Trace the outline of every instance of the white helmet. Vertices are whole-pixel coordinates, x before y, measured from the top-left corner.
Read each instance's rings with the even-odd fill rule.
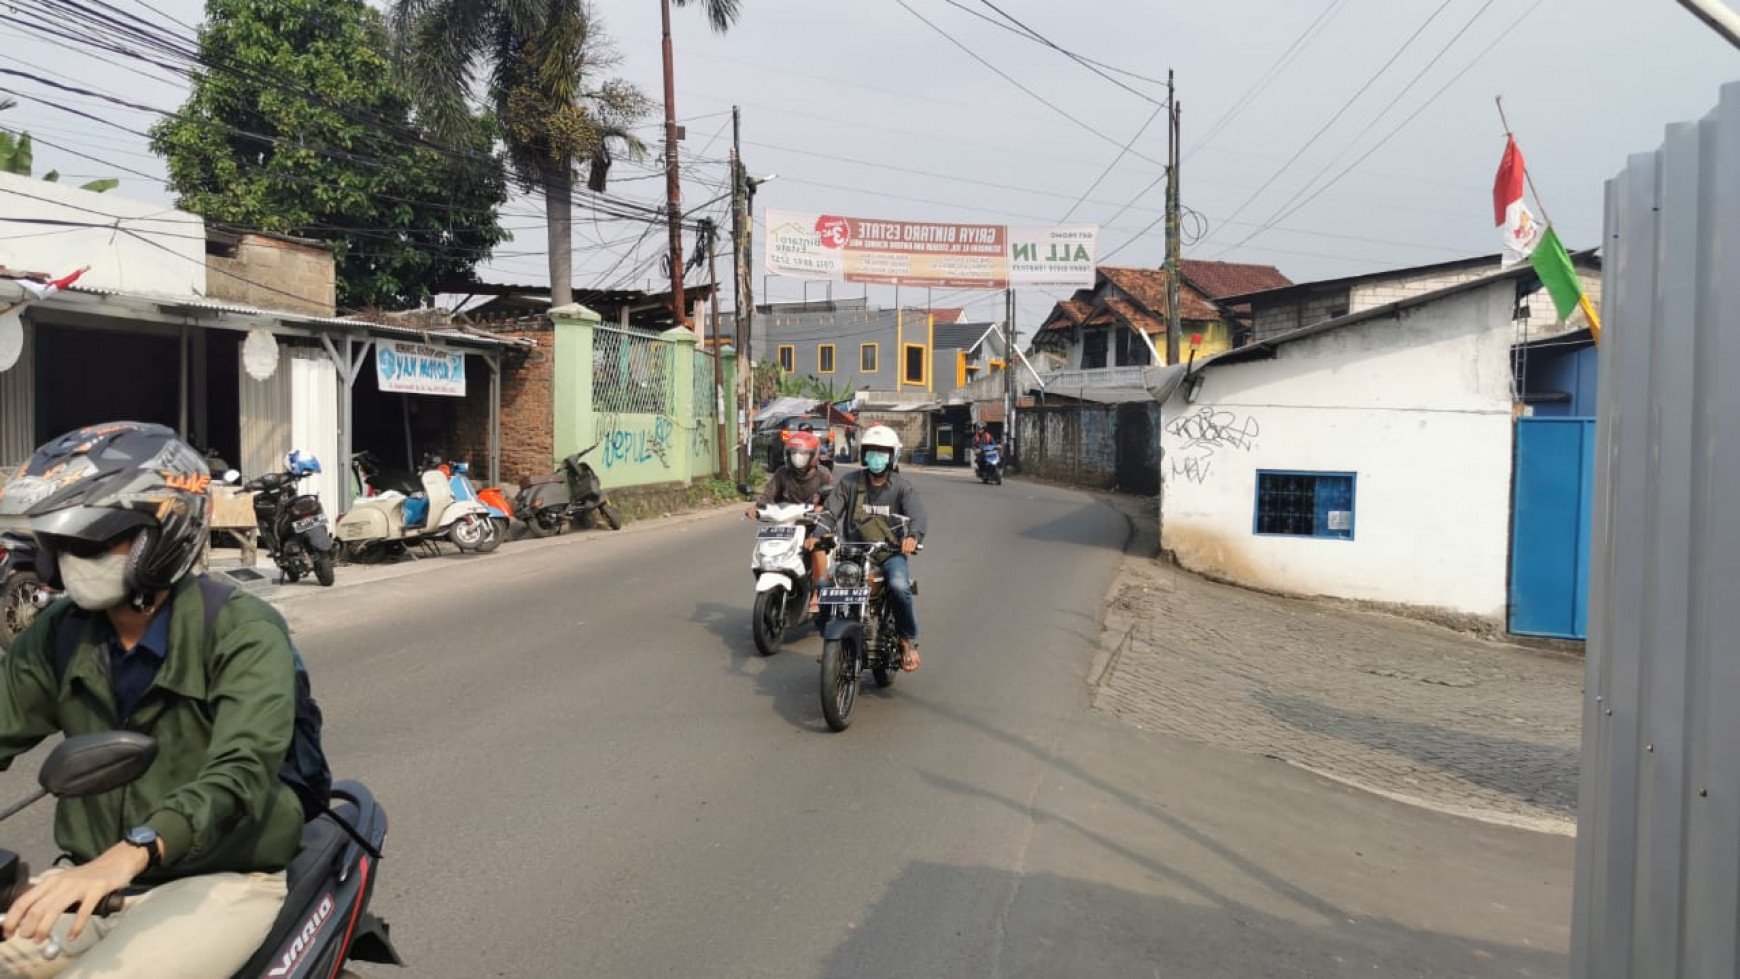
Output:
[[[873,425],[866,430],[860,442],[859,451],[861,460],[872,450],[879,448],[887,450],[890,456],[890,467],[898,463],[901,447],[901,441],[894,429],[884,425]]]

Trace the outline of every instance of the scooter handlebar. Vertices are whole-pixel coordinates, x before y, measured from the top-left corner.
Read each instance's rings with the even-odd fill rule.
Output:
[[[123,909],[127,894],[121,890],[109,894],[99,902],[92,913],[97,916],[108,916],[119,912]],[[0,890],[0,913],[8,911],[33,885],[27,881],[23,881]],[[76,904],[66,908],[64,913],[76,913]]]

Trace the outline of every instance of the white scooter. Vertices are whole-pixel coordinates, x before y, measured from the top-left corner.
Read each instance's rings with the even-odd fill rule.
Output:
[[[750,568],[756,579],[756,596],[753,614],[753,633],[757,650],[766,657],[780,652],[787,631],[809,621],[808,604],[814,587],[809,560],[810,551],[803,547],[811,532],[809,521],[816,509],[803,504],[758,504],[756,520],[761,523]]]
[[[351,560],[372,560],[404,553],[410,545],[419,545],[434,553],[436,540],[448,539],[463,552],[478,550],[490,540],[490,508],[475,499],[464,500],[455,498],[449,477],[436,468],[424,471],[420,477],[425,492],[411,496],[390,489],[373,496],[358,498],[334,526],[334,537],[344,545]]]

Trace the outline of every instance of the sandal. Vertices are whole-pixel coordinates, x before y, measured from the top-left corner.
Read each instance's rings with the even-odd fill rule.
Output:
[[[913,672],[920,668],[922,662],[918,645],[912,641],[903,640],[902,663],[902,670],[906,672]]]
[[[820,609],[819,596],[811,594],[808,605],[808,614],[813,618],[819,616]]]

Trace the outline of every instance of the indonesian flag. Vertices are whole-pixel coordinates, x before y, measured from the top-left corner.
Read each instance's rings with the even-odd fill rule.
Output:
[[[1524,159],[1513,137],[1507,137],[1507,145],[1494,183],[1494,208],[1496,225],[1502,229],[1503,251],[1502,264],[1507,267],[1528,258],[1540,241],[1543,229],[1526,206],[1524,199],[1525,179],[1526,173]]]
[[[57,293],[77,281],[91,266],[85,266],[63,277],[45,282],[39,282],[29,279],[22,278],[13,280],[31,296],[34,301],[42,301]]]

